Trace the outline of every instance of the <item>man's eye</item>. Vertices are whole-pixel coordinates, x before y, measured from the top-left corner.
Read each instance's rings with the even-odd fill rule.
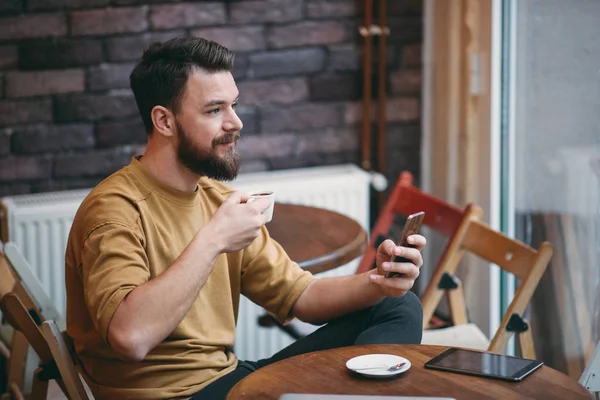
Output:
[[[238,103],[236,102],[234,103],[232,103],[232,107],[234,110],[238,107]]]
[[[221,110],[218,108],[214,108],[216,109],[212,109],[206,112],[209,114],[216,114]]]

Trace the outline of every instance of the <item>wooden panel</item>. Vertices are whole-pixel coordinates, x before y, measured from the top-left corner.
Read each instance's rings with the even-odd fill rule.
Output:
[[[536,251],[530,247],[518,241],[513,240],[501,233],[494,231],[488,226],[477,221],[473,221],[462,245],[466,249],[475,254],[491,262],[500,266],[520,279],[526,279],[536,259]]]

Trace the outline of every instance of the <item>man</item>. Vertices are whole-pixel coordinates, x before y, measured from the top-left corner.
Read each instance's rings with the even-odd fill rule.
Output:
[[[278,243],[270,239],[262,212],[270,206],[267,198],[247,203],[248,195],[235,192],[219,181],[235,179],[238,169],[237,143],[243,125],[235,112],[239,94],[231,73],[234,55],[216,43],[189,36],[150,46],[131,74],[131,85],[149,137],[143,157],[134,157],[130,164],[98,184],[81,204],[71,228],[66,256],[67,330],[74,340],[84,376],[97,399],[169,399],[174,398],[223,399],[234,384],[257,368],[293,355],[327,348],[370,343],[419,343],[421,339],[422,311],[418,299],[409,291],[418,275],[425,238],[416,234],[410,238],[415,248],[397,248],[390,239],[378,246],[377,271],[347,277],[316,279],[291,261]],[[238,361],[232,351],[240,293],[245,295],[285,322],[294,317],[312,324],[330,323],[267,360]],[[411,263],[389,263],[392,253],[410,259]],[[401,277],[385,279],[383,275],[386,270],[403,273]]]

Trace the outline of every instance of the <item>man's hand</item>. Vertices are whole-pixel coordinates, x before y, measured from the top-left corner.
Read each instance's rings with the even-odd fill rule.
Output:
[[[419,269],[423,263],[421,252],[426,244],[426,239],[420,235],[412,235],[407,238],[408,243],[416,248],[396,246],[392,240],[385,240],[378,248],[376,257],[377,275],[373,272],[370,276],[371,281],[380,286],[382,293],[387,296],[393,296],[398,297],[402,296],[411,289],[415,281],[419,275]],[[401,257],[408,259],[411,262],[390,262],[392,255],[395,255],[397,260]],[[387,278],[383,275],[388,272],[395,272],[402,275]]]
[[[249,196],[234,191],[222,204],[207,225],[210,226],[213,238],[221,252],[233,252],[238,251],[248,246],[257,238],[260,233],[260,229],[266,222],[267,217],[263,213],[270,205],[270,200],[266,198],[260,198],[246,205]]]

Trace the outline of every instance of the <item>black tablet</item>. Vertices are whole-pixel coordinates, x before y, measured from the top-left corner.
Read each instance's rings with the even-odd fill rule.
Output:
[[[481,352],[473,350],[454,348],[450,348],[425,363],[425,368],[434,369],[466,374],[511,381],[520,381],[538,368],[543,365],[543,362],[516,357]]]

